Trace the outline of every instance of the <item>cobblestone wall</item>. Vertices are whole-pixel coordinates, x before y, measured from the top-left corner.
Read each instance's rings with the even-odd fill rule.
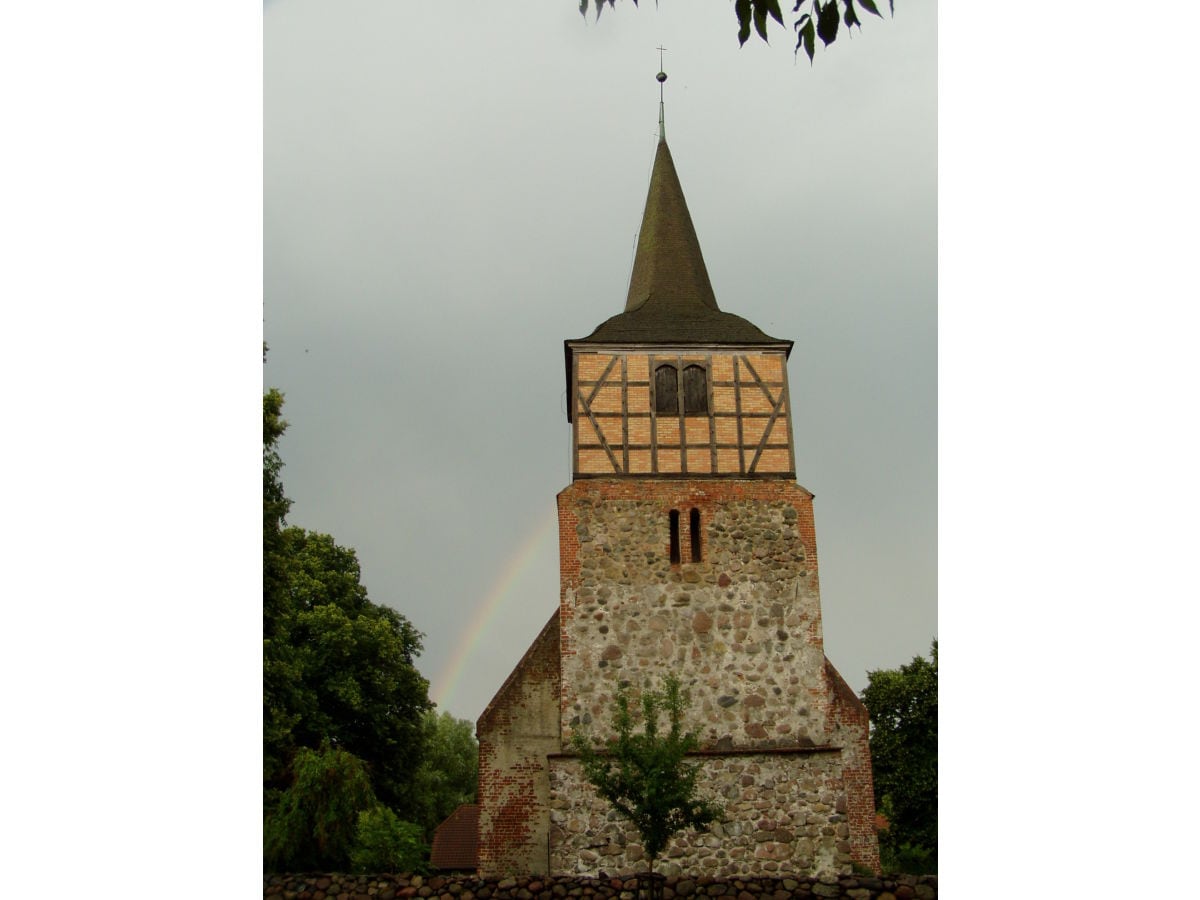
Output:
[[[273,875],[264,877],[264,897],[286,900],[393,900],[414,897],[456,900],[551,900],[564,897],[616,898],[620,900],[636,900],[640,893],[637,879],[629,875],[598,878],[568,877],[546,878],[538,876],[481,879],[467,876],[431,877],[400,875],[361,876],[311,873],[300,875]],[[937,876],[897,876],[882,878],[855,876],[812,878],[790,876],[752,879],[719,879],[686,875],[666,878],[662,900],[689,897],[721,897],[732,900],[787,900],[791,898],[849,898],[853,900],[937,900]]]
[[[615,690],[626,680],[637,690],[674,672],[692,697],[686,727],[697,732],[703,746],[727,748],[813,745],[823,742],[828,694],[825,679],[811,494],[786,480],[646,482],[577,480],[559,495],[560,517],[571,529],[562,529],[562,711],[565,744],[576,727],[589,724],[594,734],[605,735]],[[691,548],[690,510],[699,510],[701,560],[670,563],[670,511],[680,510],[681,546]]]
[[[575,482],[559,495],[561,556],[561,709],[564,749],[576,729],[602,739],[610,734],[614,694],[626,684],[634,695],[672,673],[691,696],[684,727],[697,734],[706,757],[703,782],[726,803],[725,834],[683,841],[674,851],[685,869],[723,875],[764,875],[783,870],[814,874],[878,868],[865,713],[856,698],[839,696],[844,683],[824,658],[812,494],[788,479],[643,481],[593,479]],[[581,785],[572,763],[551,766],[551,871],[588,873],[636,862],[642,849]],[[748,750],[771,751],[752,758],[738,755]],[[672,544],[680,547],[679,561],[672,561]]]
[[[834,751],[772,755],[733,755],[701,758],[703,795],[716,801],[723,809],[725,821],[701,832],[687,832],[676,836],[655,869],[673,876],[688,870],[721,877],[798,872],[817,875],[851,871],[852,859],[846,795],[842,781],[840,753]],[[577,759],[552,759],[550,777],[551,871],[594,875],[601,870],[620,871],[646,865],[644,850],[635,830],[603,801],[583,778]]]

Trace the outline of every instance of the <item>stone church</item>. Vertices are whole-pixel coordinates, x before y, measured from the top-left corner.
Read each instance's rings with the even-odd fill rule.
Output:
[[[561,580],[559,606],[477,722],[480,755],[478,806],[470,808],[479,874],[593,874],[645,869],[637,832],[612,813],[583,779],[569,741],[578,727],[601,739],[609,734],[614,695],[620,685],[657,687],[672,672],[691,696],[685,727],[699,734],[702,791],[724,809],[724,821],[709,831],[678,835],[659,862],[658,871],[716,876],[845,873],[855,864],[878,870],[867,711],[824,654],[812,494],[797,484],[787,361],[793,341],[776,338],[717,305],[669,147],[660,132],[625,308],[583,338],[564,341],[573,480],[557,497]]]

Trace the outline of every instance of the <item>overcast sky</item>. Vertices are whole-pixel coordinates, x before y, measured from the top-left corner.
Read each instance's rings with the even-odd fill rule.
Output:
[[[814,492],[826,653],[855,690],[863,689],[869,669],[893,667],[927,651],[937,632],[937,186],[936,3],[907,2],[807,60],[793,56],[789,30],[738,49],[732,6],[719,0],[619,6],[585,22],[574,2],[422,4],[356,0],[273,0],[264,9],[264,176],[265,384],[284,390],[289,429],[281,444],[291,523],[327,533],[357,550],[371,599],[396,607],[426,634],[420,667],[442,709],[474,721],[558,604],[554,497],[570,480],[562,346],[622,309],[653,155],[658,113],[658,46],[664,46],[667,134],[719,304],[795,345],[790,362],[798,482]]]

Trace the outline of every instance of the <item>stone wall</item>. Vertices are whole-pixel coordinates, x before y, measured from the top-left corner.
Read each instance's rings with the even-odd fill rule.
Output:
[[[703,746],[723,748],[809,746],[825,742],[828,691],[825,679],[812,495],[789,479],[646,481],[596,479],[576,482],[559,494],[562,582],[561,612],[562,678],[561,712],[566,743],[575,727],[588,724],[595,735],[607,735],[613,696],[624,681],[636,690],[674,672],[692,697],[686,728],[696,731]],[[669,512],[679,509],[681,523],[687,523],[693,508],[700,512],[702,560],[671,564]],[[691,534],[683,533],[680,543],[689,547]]]
[[[565,897],[615,898],[619,900],[635,900],[639,895],[637,878],[627,875],[600,878],[531,876],[483,879],[465,876],[433,876],[387,875],[365,876],[311,873],[300,875],[272,875],[264,877],[264,898],[275,900],[392,900],[415,897],[451,900],[548,900]],[[749,879],[718,879],[685,875],[666,878],[662,899],[720,897],[726,900],[788,900],[792,898],[849,898],[853,900],[937,900],[937,876],[891,876],[882,878],[858,876],[811,878],[795,876]]]
[[[590,479],[576,481],[559,495],[562,584],[560,623],[563,747],[577,729],[601,739],[610,736],[613,698],[623,685],[634,694],[674,674],[691,697],[683,727],[699,736],[705,770],[702,782],[725,806],[724,834],[681,842],[674,850],[683,869],[723,875],[766,875],[782,870],[815,874],[878,869],[866,711],[824,657],[812,494],[788,479],[652,481]],[[551,762],[551,871],[585,873],[635,863],[642,848],[582,785],[573,761],[562,759]],[[671,562],[671,510],[678,510],[680,524],[690,523],[693,508],[700,513],[699,560]],[[692,535],[685,530],[678,543],[690,549]]]
[[[725,754],[699,757],[703,795],[716,801],[723,811],[725,821],[700,832],[677,834],[655,869],[674,876],[688,870],[718,877],[771,875],[782,872],[828,875],[850,871],[853,863],[841,758],[838,749],[774,754]],[[551,816],[551,871],[595,875],[600,871],[622,871],[646,865],[644,850],[634,828],[599,797],[583,777],[576,758],[552,759],[550,778]]]

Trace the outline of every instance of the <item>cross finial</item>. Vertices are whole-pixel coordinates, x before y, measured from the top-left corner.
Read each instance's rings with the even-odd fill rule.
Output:
[[[659,141],[665,141],[665,128],[664,113],[663,90],[663,84],[667,80],[667,76],[664,70],[662,53],[667,49],[659,45],[658,50],[660,54],[660,70],[656,77],[660,87],[660,106],[659,129]]]

